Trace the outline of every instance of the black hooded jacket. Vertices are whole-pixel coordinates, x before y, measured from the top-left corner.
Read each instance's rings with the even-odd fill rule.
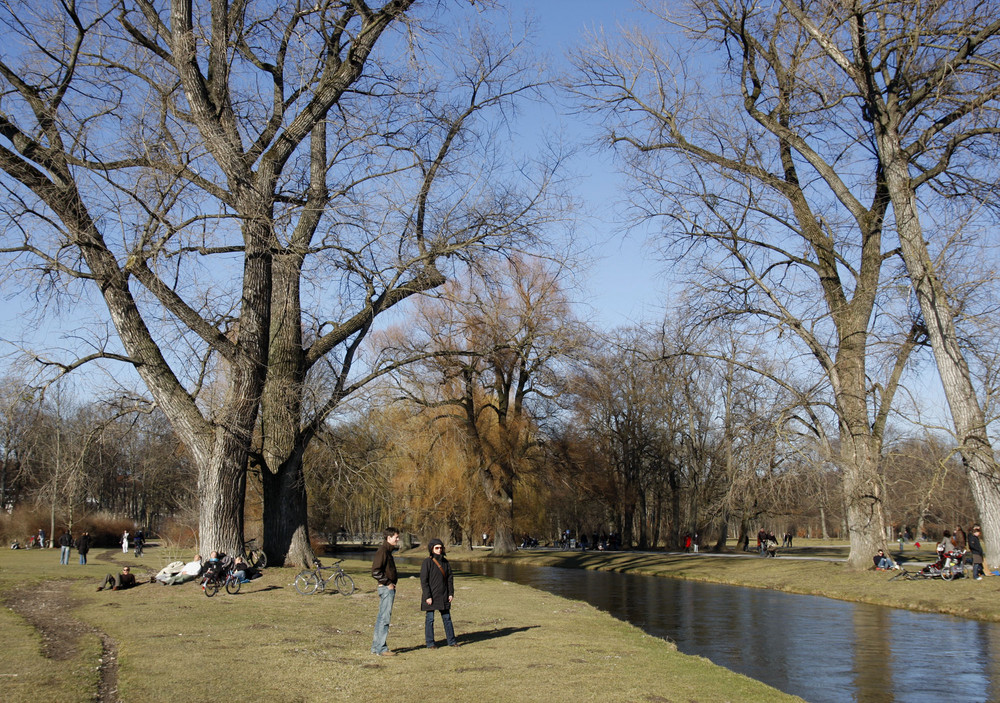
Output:
[[[436,610],[441,611],[450,609],[449,596],[454,596],[454,587],[452,570],[448,561],[444,556],[444,546],[440,539],[432,539],[428,545],[428,551],[432,555],[425,559],[421,567],[420,578],[422,594],[421,599],[421,610],[425,611]],[[441,556],[434,556],[433,549],[434,545],[442,545],[442,551]],[[426,602],[428,598],[432,599],[431,605]]]

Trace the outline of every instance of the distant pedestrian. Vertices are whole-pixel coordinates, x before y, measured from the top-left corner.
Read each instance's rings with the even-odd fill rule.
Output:
[[[388,648],[387,641],[396,589],[396,585],[398,576],[392,553],[399,541],[400,531],[393,527],[387,527],[384,531],[384,538],[377,550],[372,563],[372,577],[378,582],[379,607],[374,629],[371,653],[381,656],[393,656],[397,654]]]
[[[440,539],[432,539],[428,546],[429,555],[424,561],[421,567],[420,576],[422,598],[421,610],[426,611],[425,622],[425,643],[427,648],[435,648],[434,629],[434,611],[440,612],[448,646],[458,646],[454,631],[450,611],[450,606],[454,597],[453,573],[449,563],[445,556],[445,546]]]
[[[983,575],[984,551],[981,540],[981,529],[979,525],[975,525],[968,536],[968,546],[969,550],[972,554],[973,564],[973,578],[976,580],[982,580]]]
[[[40,528],[37,535],[36,543],[38,547],[43,549],[47,547],[45,533],[44,529]]]
[[[79,561],[80,565],[87,565],[87,556],[90,546],[90,537],[88,532],[84,531],[76,541],[76,545],[79,556]]]
[[[961,526],[956,526],[952,536],[952,540],[957,551],[965,551],[967,547],[967,536]]]
[[[126,529],[123,533],[121,544],[122,542],[122,549],[123,553],[128,553],[128,547],[129,533]]]
[[[60,551],[60,565],[68,565],[73,539],[69,530],[66,530],[59,539]]]

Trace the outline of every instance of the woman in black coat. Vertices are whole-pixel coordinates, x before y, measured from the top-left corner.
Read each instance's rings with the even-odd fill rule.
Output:
[[[434,629],[434,610],[440,611],[448,646],[457,646],[457,641],[455,636],[450,613],[450,606],[454,596],[453,574],[449,563],[445,556],[444,543],[438,539],[432,539],[428,546],[430,556],[425,559],[421,567],[420,577],[422,593],[421,610],[426,611],[425,624],[425,643],[428,648],[435,648]]]
[[[79,556],[79,562],[82,566],[87,564],[87,557],[90,547],[90,537],[88,532],[84,531],[80,537],[76,541],[76,546]]]

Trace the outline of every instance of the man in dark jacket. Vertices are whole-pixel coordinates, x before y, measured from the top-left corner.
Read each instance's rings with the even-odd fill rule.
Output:
[[[73,539],[71,534],[67,529],[59,539],[60,551],[60,565],[68,565],[72,544],[73,546]]]
[[[378,582],[379,608],[374,629],[372,648],[372,653],[381,656],[394,656],[395,652],[389,650],[386,642],[389,629],[397,582],[397,572],[392,553],[399,541],[399,530],[393,527],[387,527],[384,532],[384,539],[377,550],[372,565],[372,577]]]
[[[981,541],[981,529],[979,525],[975,525],[968,536],[968,548],[972,555],[973,561],[973,578],[981,581],[983,576],[984,552]]]
[[[428,544],[429,557],[425,559],[421,567],[420,578],[422,594],[421,610],[426,611],[425,622],[425,643],[428,648],[435,648],[434,629],[434,610],[440,611],[448,646],[457,646],[457,641],[455,636],[450,613],[450,606],[454,597],[453,573],[449,563],[445,556],[445,547],[440,539],[432,539]]]
[[[115,591],[127,589],[136,586],[136,581],[135,577],[130,571],[130,567],[124,566],[120,574],[115,575],[107,574],[103,583],[96,590],[101,591],[107,588]]]

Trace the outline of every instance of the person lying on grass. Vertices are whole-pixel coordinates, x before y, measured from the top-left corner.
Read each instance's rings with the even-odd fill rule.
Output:
[[[202,556],[197,554],[193,561],[183,564],[178,570],[175,566],[176,562],[164,568],[154,579],[164,585],[175,585],[194,580],[201,575],[203,567]]]
[[[107,588],[115,591],[130,588],[136,585],[136,580],[134,575],[130,573],[130,567],[124,566],[120,574],[115,575],[111,574],[107,574],[102,585],[97,587],[97,591],[101,591]]]

